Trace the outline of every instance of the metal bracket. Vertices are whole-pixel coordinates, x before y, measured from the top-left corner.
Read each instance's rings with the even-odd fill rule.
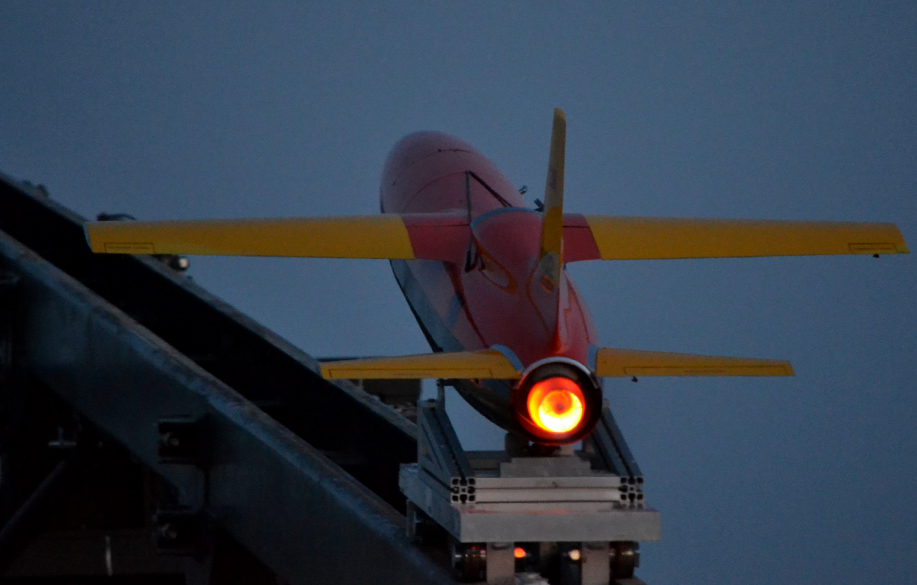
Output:
[[[600,419],[592,435],[583,440],[584,452],[588,454],[594,468],[607,471],[620,477],[621,481],[620,491],[622,492],[626,504],[634,508],[645,508],[645,497],[643,491],[645,479],[616,422],[606,401],[603,405]]]
[[[193,513],[186,509],[170,509],[168,510],[158,510],[153,518],[154,530],[154,541],[157,552],[161,554],[179,556],[195,556],[200,548],[200,538],[202,531],[202,520],[199,514]]]
[[[203,461],[203,446],[202,442],[203,428],[203,419],[192,420],[188,419],[163,419],[158,422],[157,429],[159,438],[158,443],[158,459],[160,463],[187,465],[201,465]]]
[[[514,585],[515,567],[514,548],[513,543],[488,543],[486,550],[486,581],[487,585]]]

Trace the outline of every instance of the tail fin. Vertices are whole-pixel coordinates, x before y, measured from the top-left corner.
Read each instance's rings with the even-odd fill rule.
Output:
[[[564,310],[568,303],[567,294],[561,275],[563,256],[563,240],[564,222],[563,205],[566,121],[563,111],[558,108],[554,112],[549,161],[546,183],[538,264],[529,283],[530,298],[534,301],[549,331],[553,328],[553,347],[558,351],[566,345],[566,333],[564,315]]]
[[[325,362],[320,365],[322,376],[327,379],[351,378],[356,379],[519,379],[521,364],[511,351],[501,346],[495,346],[488,349],[473,351],[463,351],[381,358],[373,358]]]
[[[556,290],[559,285],[563,242],[563,205],[566,121],[563,111],[557,107],[554,112],[549,163],[546,184],[538,270],[541,283],[547,290]]]
[[[611,348],[598,348],[595,354],[593,367],[597,377],[675,376],[679,377],[692,376],[793,376],[794,372],[789,362],[780,360],[729,357],[646,351]]]

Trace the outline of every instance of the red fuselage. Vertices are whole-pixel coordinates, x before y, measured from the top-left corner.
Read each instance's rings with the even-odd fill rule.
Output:
[[[433,351],[477,350],[495,346],[510,348],[522,369],[547,358],[567,358],[587,366],[590,348],[597,344],[591,317],[566,273],[562,270],[559,302],[533,279],[540,252],[541,214],[528,207],[516,189],[494,164],[463,141],[441,133],[426,132],[409,135],[397,143],[386,161],[381,186],[381,212],[398,214],[451,213],[469,220],[471,228],[461,244],[466,250],[460,263],[428,260],[391,261],[395,276]],[[480,412],[504,428],[515,429],[509,409],[513,386],[511,382],[473,382],[459,385],[459,392]]]

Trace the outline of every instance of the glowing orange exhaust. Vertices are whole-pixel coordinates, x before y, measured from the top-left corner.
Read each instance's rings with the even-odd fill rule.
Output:
[[[555,376],[535,383],[527,397],[527,407],[530,418],[539,428],[549,432],[561,434],[572,431],[582,422],[585,411],[585,399],[582,391],[575,381],[568,378]]]
[[[601,415],[602,405],[602,390],[597,381],[586,368],[574,361],[561,357],[552,357],[533,364],[513,391],[510,405],[520,436],[534,443],[547,446],[556,446],[574,443],[581,440],[592,432]]]

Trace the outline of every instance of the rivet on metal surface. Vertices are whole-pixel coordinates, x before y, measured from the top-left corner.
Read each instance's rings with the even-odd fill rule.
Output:
[[[197,553],[200,528],[199,516],[186,510],[158,510],[154,517],[154,530],[153,537],[157,551],[161,554],[180,556],[192,556]]]
[[[194,465],[202,462],[202,421],[186,419],[160,420],[157,426],[159,439],[158,444],[158,459],[162,463]]]

